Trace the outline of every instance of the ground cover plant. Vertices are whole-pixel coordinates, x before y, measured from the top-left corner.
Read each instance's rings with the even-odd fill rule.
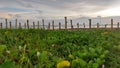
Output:
[[[54,30],[56,31],[37,29],[28,29],[30,30],[24,29],[14,29],[10,30],[2,29],[0,31],[0,68],[102,68],[103,65],[106,68],[120,68],[120,40],[120,31],[118,30],[73,30],[75,31],[67,30]]]

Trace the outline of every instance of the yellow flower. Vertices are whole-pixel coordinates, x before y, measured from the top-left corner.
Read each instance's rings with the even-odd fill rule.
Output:
[[[70,66],[70,62],[66,60],[62,61],[57,64],[57,68],[69,68]]]
[[[74,56],[71,54],[70,54],[67,56],[71,59],[74,59]]]
[[[109,33],[107,32],[103,32],[104,33],[101,33],[105,35]]]
[[[9,50],[5,51],[9,54],[10,54],[10,51]]]
[[[8,35],[9,33],[9,31],[7,31],[6,30],[5,35]]]

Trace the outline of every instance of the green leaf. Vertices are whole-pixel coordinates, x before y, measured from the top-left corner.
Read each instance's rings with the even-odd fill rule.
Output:
[[[7,47],[6,46],[6,45],[0,45],[0,56]]]
[[[78,67],[85,68],[87,64],[86,61],[85,61],[82,59],[80,58],[78,58],[72,61],[72,68]]]
[[[43,51],[40,55],[40,61],[42,64],[45,60],[46,62],[46,60],[48,57],[48,52],[47,51]]]
[[[0,68],[15,68],[15,66],[14,62],[10,61],[8,61],[6,62],[1,65],[0,64]]]

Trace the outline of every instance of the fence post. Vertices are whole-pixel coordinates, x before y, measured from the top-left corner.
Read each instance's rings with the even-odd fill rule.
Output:
[[[105,30],[107,28],[107,24],[105,24]]]
[[[21,23],[19,21],[19,30],[21,27]]]
[[[48,24],[48,30],[50,30],[50,21]]]
[[[39,20],[38,22],[38,30],[39,28]]]
[[[2,30],[2,23],[0,23],[0,27]]]
[[[99,23],[97,23],[97,28],[99,28]]]
[[[8,29],[8,19],[7,18],[5,19],[6,23],[6,29]]]
[[[77,23],[77,29],[79,29],[79,23]]]
[[[117,28],[119,29],[119,21],[117,24]]]
[[[24,26],[26,30],[26,23],[24,23]]]
[[[15,21],[15,27],[17,30],[17,18]]]
[[[83,23],[84,27],[85,29],[85,23]]]
[[[113,19],[111,19],[111,29],[113,29]]]
[[[43,29],[45,29],[44,24],[44,19],[42,19]]]
[[[71,29],[73,29],[73,27],[72,20],[70,20],[71,25]]]
[[[52,22],[52,27],[54,31],[54,19]]]
[[[59,31],[61,28],[61,23],[59,21]]]
[[[27,20],[27,27],[29,30],[29,20]]]
[[[33,29],[35,29],[35,22],[33,22]]]
[[[65,29],[67,29],[67,17],[65,17]]]
[[[89,19],[89,27],[91,30],[91,19]]]
[[[12,25],[10,20],[10,29],[12,29]]]

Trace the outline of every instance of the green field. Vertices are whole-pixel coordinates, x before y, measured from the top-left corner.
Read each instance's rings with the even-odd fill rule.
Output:
[[[103,65],[106,68],[120,68],[120,31],[118,30],[76,30],[72,31],[62,30],[51,31],[38,29],[31,29],[27,30],[23,29],[19,29],[7,30],[4,29],[0,30],[0,68],[102,68]]]

